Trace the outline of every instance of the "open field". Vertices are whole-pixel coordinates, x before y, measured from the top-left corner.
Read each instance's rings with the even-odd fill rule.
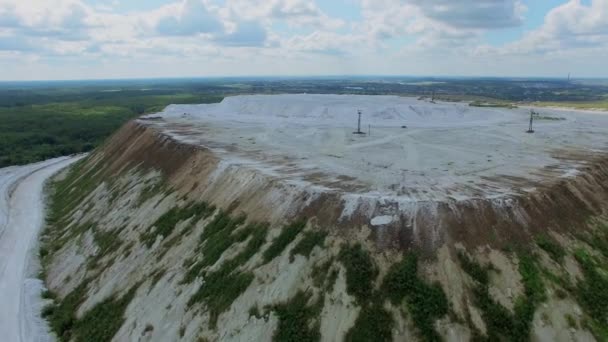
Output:
[[[592,101],[588,102],[538,102],[532,103],[536,106],[543,107],[568,108],[586,110],[597,110],[608,111],[608,101]]]

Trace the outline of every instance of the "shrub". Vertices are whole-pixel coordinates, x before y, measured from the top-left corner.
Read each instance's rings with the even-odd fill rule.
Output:
[[[474,280],[480,283],[481,285],[486,286],[488,283],[489,276],[488,275],[488,269],[481,266],[477,263],[472,260],[463,252],[459,251],[457,255],[462,268]]]
[[[347,292],[355,297],[359,304],[366,302],[371,296],[373,288],[373,283],[379,273],[369,254],[359,243],[351,246],[347,245],[342,246],[339,256],[339,260],[344,266],[346,270],[346,278]]]
[[[216,326],[219,315],[230,307],[234,300],[240,296],[249,286],[254,279],[254,275],[250,272],[239,272],[235,270],[246,262],[257,253],[265,241],[267,233],[267,224],[250,224],[243,230],[241,239],[245,236],[250,236],[249,240],[246,246],[233,258],[224,262],[216,272],[208,273],[204,276],[204,283],[194,295],[189,299],[188,306],[191,306],[199,302],[205,303],[210,311],[210,318],[209,325],[213,328]],[[197,262],[189,271],[182,282],[187,282],[192,280],[197,277],[205,265],[203,262]],[[216,234],[220,234],[223,229],[216,230]],[[229,222],[225,224],[224,229],[229,225]],[[222,218],[226,222],[230,219]]]
[[[191,204],[184,207],[174,207],[157,219],[153,225],[151,230],[141,235],[141,240],[148,248],[152,246],[156,240],[156,236],[160,235],[164,238],[168,237],[173,231],[176,225],[181,221],[192,218],[192,225],[202,218],[210,216],[214,210],[214,206],[209,206],[205,203],[201,202],[196,204]]]
[[[291,260],[298,254],[308,258],[315,246],[320,246],[322,247],[327,236],[327,232],[321,231],[306,231],[301,241],[291,250],[290,255]]]
[[[547,235],[544,234],[537,237],[536,240],[537,245],[548,253],[551,258],[557,262],[561,262],[566,253],[563,247]]]
[[[278,317],[278,323],[277,328],[273,337],[273,341],[288,342],[310,342],[319,341],[321,337],[320,330],[320,322],[317,320],[323,305],[322,296],[315,305],[308,305],[311,295],[300,290],[295,296],[285,303],[275,305],[273,309]]]
[[[392,328],[394,321],[390,313],[383,308],[380,303],[374,303],[374,304],[363,306],[354,324],[354,327],[348,331],[345,340],[351,342],[384,341],[392,341]]]
[[[82,318],[76,322],[74,330],[75,340],[78,342],[102,342],[111,341],[124,322],[124,312],[131,301],[138,287],[134,286],[127,294],[120,298],[110,298],[103,301],[94,306],[90,311],[86,312]]]
[[[480,266],[463,254],[458,256],[462,267],[472,278],[476,279],[478,283],[473,290],[476,305],[480,308],[487,328],[487,336],[489,340],[525,341],[529,339],[531,325],[537,306],[546,299],[545,289],[540,272],[532,255],[524,253],[519,253],[519,271],[521,275],[524,288],[524,295],[516,300],[514,314],[490,297],[487,276],[489,268]]]
[[[293,223],[283,228],[281,232],[278,237],[274,239],[269,247],[265,251],[263,255],[263,259],[266,264],[276,257],[280,255],[283,251],[296,237],[306,226],[306,220],[301,220]]]
[[[429,285],[417,276],[417,256],[413,253],[408,253],[401,262],[392,265],[385,277],[383,284],[381,288],[385,296],[390,299],[393,304],[398,305],[405,299],[415,325],[418,329],[422,338],[427,341],[436,341],[440,340],[439,336],[434,328],[434,321],[447,314],[448,310],[448,304],[447,299],[440,285],[436,284]]]
[[[605,326],[608,321],[608,290],[608,277],[605,272],[603,275],[599,270],[596,262],[584,249],[576,250],[575,257],[581,266],[585,278],[577,284],[577,296],[583,309],[598,322]]]

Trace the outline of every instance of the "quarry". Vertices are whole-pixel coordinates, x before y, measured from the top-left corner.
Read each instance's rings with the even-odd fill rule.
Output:
[[[607,302],[605,267],[608,250],[608,227],[605,217],[608,199],[608,114],[602,112],[444,102],[423,98],[376,95],[281,94],[232,96],[214,104],[176,105],[129,122],[89,156],[55,176],[47,192],[50,200],[47,226],[40,241],[43,278],[54,300],[44,314],[60,340],[87,341],[93,335],[116,341],[364,341],[377,340],[463,341],[476,340],[592,341],[606,338]],[[526,133],[532,115],[534,133]]]

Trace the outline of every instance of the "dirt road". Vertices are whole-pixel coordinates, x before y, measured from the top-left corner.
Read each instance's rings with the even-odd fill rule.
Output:
[[[36,252],[31,249],[36,245],[36,240],[44,219],[44,210],[42,190],[45,181],[56,172],[79,159],[79,157],[62,157],[24,166],[4,168],[0,170],[0,308],[0,340],[7,341],[50,341],[44,322],[40,318],[40,291],[42,284],[28,268],[30,264],[30,257]]]

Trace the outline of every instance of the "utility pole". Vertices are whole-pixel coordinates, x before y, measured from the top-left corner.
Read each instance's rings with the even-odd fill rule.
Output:
[[[355,134],[365,134],[365,133],[361,131],[361,119],[362,111],[360,110],[358,110],[358,122],[357,131],[352,133]]]
[[[534,133],[533,126],[533,121],[535,112],[532,108],[530,111],[530,119],[528,132],[527,130],[526,133]]]

